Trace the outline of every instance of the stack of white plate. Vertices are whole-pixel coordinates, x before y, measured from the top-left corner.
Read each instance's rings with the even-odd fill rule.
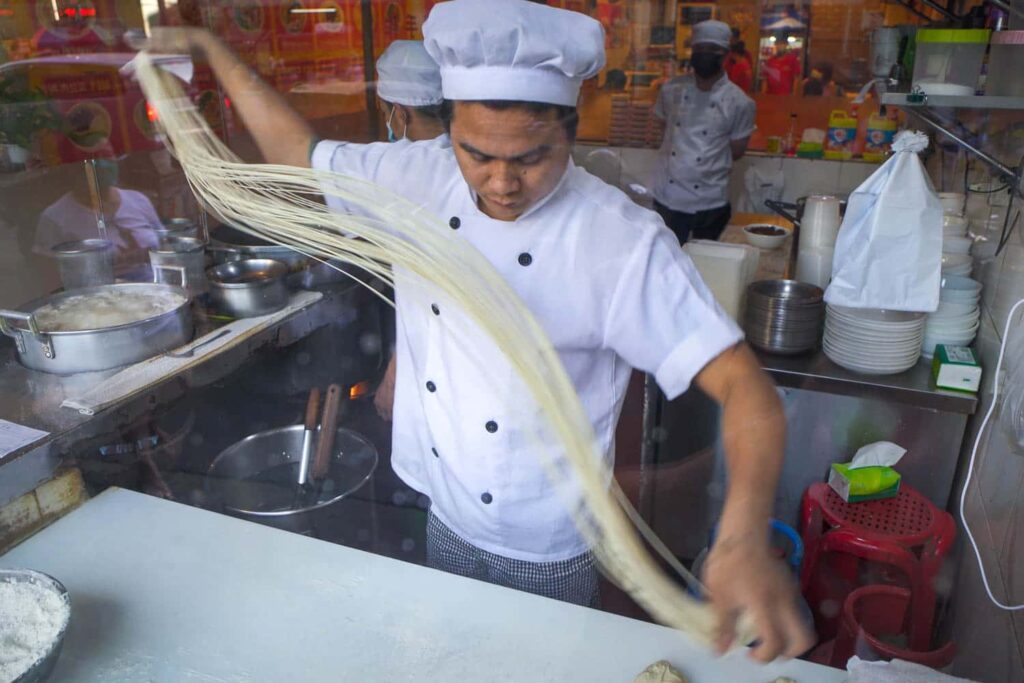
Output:
[[[828,305],[826,311],[823,347],[826,356],[837,364],[852,371],[867,374],[894,374],[907,370],[918,361],[924,336],[925,314],[921,313],[867,309],[859,309]]]
[[[922,355],[926,358],[932,358],[936,345],[966,346],[972,343],[979,327],[980,316],[979,301],[982,287],[980,283],[963,276],[943,276],[940,294],[940,303],[937,310],[927,316],[922,348]]]

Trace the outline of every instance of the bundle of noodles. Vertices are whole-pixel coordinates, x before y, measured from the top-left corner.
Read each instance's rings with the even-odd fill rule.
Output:
[[[698,585],[637,515],[611,477],[582,404],[547,335],[523,302],[483,255],[423,209],[372,183],[338,174],[289,166],[244,163],[216,138],[174,78],[157,69],[145,53],[139,53],[136,75],[166,137],[169,147],[182,166],[195,193],[211,212],[260,238],[289,247],[314,258],[349,263],[391,284],[400,272],[404,288],[411,283],[444,294],[500,350],[534,400],[546,423],[545,434],[530,435],[540,442],[555,444],[572,466],[566,472],[548,455],[543,456],[545,470],[557,486],[573,478],[582,495],[566,499],[575,521],[605,573],[661,623],[687,632],[707,643],[716,637],[717,620],[707,604],[693,599],[659,567],[636,533],[638,528],[660,555],[687,581]],[[319,198],[330,195],[359,210],[358,216],[328,210]],[[740,633],[737,640],[749,643],[749,633]]]

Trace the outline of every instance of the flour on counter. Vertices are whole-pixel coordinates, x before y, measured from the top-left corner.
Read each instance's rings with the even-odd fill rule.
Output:
[[[70,606],[64,597],[45,586],[29,582],[0,582],[0,682],[6,683],[15,680],[46,654],[69,618]]]

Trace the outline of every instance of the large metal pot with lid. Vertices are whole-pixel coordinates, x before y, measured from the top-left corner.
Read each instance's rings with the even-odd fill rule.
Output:
[[[192,337],[194,330],[186,277],[183,268],[174,268],[181,273],[183,286],[154,283],[130,283],[112,284],[66,291],[24,304],[22,311],[0,310],[0,332],[14,340],[20,363],[31,369],[62,375],[107,370],[137,362],[182,345]],[[112,310],[121,312],[116,324],[89,322]]]

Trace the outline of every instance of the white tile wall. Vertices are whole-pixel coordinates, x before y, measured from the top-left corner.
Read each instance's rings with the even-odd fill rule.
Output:
[[[968,517],[981,549],[992,589],[1003,602],[1024,603],[1024,453],[1016,452],[1004,433],[996,412],[988,430],[988,436],[979,452],[974,484],[968,496]],[[1009,613],[992,606],[984,591],[973,552],[968,549],[960,527],[959,578],[953,600],[953,637],[957,640],[959,652],[955,664],[955,673],[984,681],[1022,681],[1024,675],[1024,612]],[[991,391],[1006,314],[1012,302],[1024,297],[1024,236],[1020,227],[1003,254],[990,265],[985,280],[986,315],[992,324],[982,328],[977,347],[985,371],[984,394],[972,429],[977,430],[980,419],[991,404]],[[1007,357],[1003,365],[1024,362],[1024,324],[1019,316],[1007,342]],[[973,439],[968,439],[963,458],[969,456]]]
[[[879,166],[862,162],[771,157],[747,154],[735,163],[732,171],[729,188],[730,200],[736,208],[745,192],[744,177],[748,169],[754,166],[770,171],[782,170],[785,176],[785,183],[782,200],[789,202],[810,194],[833,194],[848,195]],[[637,182],[650,186],[656,171],[657,150],[632,148],[612,148],[620,154],[623,164],[623,178],[629,182]],[[587,154],[598,147],[589,145],[577,145],[574,151],[574,161],[581,165]]]

